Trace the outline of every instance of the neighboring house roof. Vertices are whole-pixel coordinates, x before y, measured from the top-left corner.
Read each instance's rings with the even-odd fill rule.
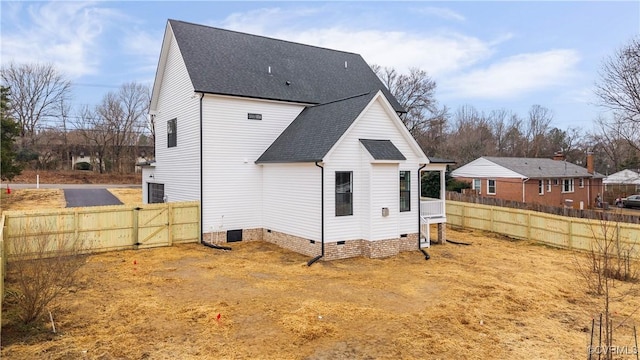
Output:
[[[366,93],[341,100],[305,108],[297,117],[256,161],[256,163],[312,162],[322,161],[324,157],[341,137],[370,102],[375,97],[376,93]]]
[[[580,177],[587,178],[602,178],[603,176],[597,173],[593,174],[589,173],[586,168],[574,164],[569,162],[543,158],[492,157],[481,157],[453,171],[451,176],[458,177],[495,177],[518,178],[565,178],[569,177],[574,178]]]
[[[623,184],[636,185],[640,185],[640,173],[627,169],[625,169],[610,175],[604,178],[603,183],[606,184]]]
[[[275,100],[311,104],[322,104],[364,93],[382,91],[396,112],[406,112],[359,54],[334,50],[232,31],[174,20],[169,20],[169,25],[174,35],[183,58],[192,83],[196,92]],[[152,111],[155,102],[152,98]]]
[[[360,139],[360,141],[375,160],[406,160],[405,156],[401,153],[399,149],[389,140]]]

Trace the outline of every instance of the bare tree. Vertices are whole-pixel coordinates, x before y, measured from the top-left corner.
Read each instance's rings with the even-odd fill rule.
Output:
[[[480,112],[472,106],[466,105],[458,108],[454,116],[454,122],[451,128],[452,132],[449,137],[448,144],[448,153],[463,164],[468,162],[480,156],[495,155],[495,142],[492,130],[492,125],[484,114]]]
[[[626,297],[637,296],[637,290],[634,285],[638,278],[637,262],[632,257],[639,252],[633,242],[623,241],[619,231],[619,222],[601,220],[591,225],[593,236],[591,242],[591,248],[586,257],[578,259],[575,263],[578,274],[585,282],[586,289],[589,294],[597,296],[600,301],[596,310],[602,314],[601,324],[604,329],[604,335],[597,343],[598,348],[611,349],[614,345],[614,331],[629,318],[615,319],[615,305],[624,301]],[[627,282],[632,285],[628,288],[614,291],[617,282]],[[605,352],[603,359],[613,359],[613,352]],[[618,320],[619,325],[614,327],[614,320]]]
[[[107,123],[104,122],[97,110],[91,108],[87,106],[83,106],[80,110],[74,123],[74,125],[78,132],[84,138],[90,149],[91,153],[91,158],[96,157],[97,159],[97,164],[100,174],[105,170],[104,162],[106,151],[109,145],[113,140],[113,134]]]
[[[36,130],[42,121],[51,118],[57,118],[60,114],[60,104],[69,98],[71,90],[71,82],[63,77],[52,64],[19,64],[11,63],[1,70],[1,77],[5,86],[9,87],[12,94],[12,116],[19,124],[21,132],[22,144],[27,146],[27,141],[34,144]]]
[[[604,60],[600,73],[600,81],[596,83],[595,93],[599,97],[601,105],[612,110],[619,116],[621,120],[632,125],[637,129],[640,124],[640,37],[635,37],[611,56]],[[640,146],[636,143],[636,147]]]
[[[408,74],[400,74],[393,68],[387,67],[383,68],[378,65],[371,65],[372,69],[407,112],[402,121],[415,138],[428,131],[431,125],[437,126],[441,126],[441,122],[447,117],[447,107],[439,108],[435,96],[436,84],[434,80],[429,77],[426,71],[415,68],[411,68]]]
[[[529,111],[529,115],[525,130],[525,135],[528,141],[527,152],[526,157],[538,157],[542,155],[543,146],[546,135],[553,117],[553,116],[550,110],[540,105],[533,105]]]

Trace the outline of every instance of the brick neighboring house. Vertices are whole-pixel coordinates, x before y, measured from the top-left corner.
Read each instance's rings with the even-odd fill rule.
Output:
[[[565,161],[564,156],[557,154],[553,159],[541,158],[491,157],[481,157],[453,171],[452,176],[461,181],[469,182],[472,188],[479,196],[492,197],[508,200],[555,206],[565,206],[582,209],[595,207],[595,197],[603,192],[603,175],[594,171],[593,155],[587,154],[587,168]]]

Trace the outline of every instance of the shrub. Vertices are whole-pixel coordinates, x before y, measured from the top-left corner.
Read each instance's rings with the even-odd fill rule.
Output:
[[[70,234],[60,235],[46,229],[32,229],[9,241],[7,246],[10,259],[7,265],[7,277],[8,283],[7,296],[12,297],[19,311],[19,317],[24,324],[30,324],[36,320],[50,307],[54,300],[71,287],[77,283],[77,270],[87,261],[82,253],[84,242]]]

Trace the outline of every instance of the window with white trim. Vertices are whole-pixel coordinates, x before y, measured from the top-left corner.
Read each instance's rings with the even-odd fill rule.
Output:
[[[563,181],[562,192],[565,193],[570,193],[574,192],[574,179],[572,178],[564,178]]]
[[[353,172],[335,172],[335,216],[346,216],[353,215]]]
[[[552,184],[551,179],[547,179],[547,191],[548,193],[551,192]]]
[[[176,147],[177,145],[177,120],[175,117],[174,119],[168,120],[167,123],[167,147]]]
[[[478,194],[481,194],[481,179],[473,179],[472,188],[475,190],[477,190]]]
[[[487,182],[487,194],[494,195],[496,194],[496,180],[494,179],[488,179]]]
[[[540,180],[539,179],[538,184],[539,195],[544,195],[544,180]]]
[[[404,212],[411,211],[411,207],[410,205],[411,201],[410,192],[410,171],[400,171],[400,212]]]
[[[584,188],[584,178],[579,178],[579,186],[580,188]]]

